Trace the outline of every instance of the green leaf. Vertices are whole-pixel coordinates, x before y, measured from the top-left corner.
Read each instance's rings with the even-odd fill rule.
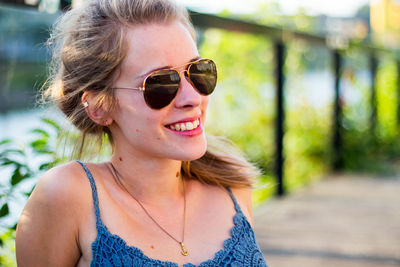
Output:
[[[46,138],[49,138],[50,136],[50,134],[44,130],[42,129],[37,128],[32,130],[29,132],[39,134]]]
[[[11,185],[14,186],[19,183],[23,180],[31,176],[30,173],[22,174],[21,172],[21,168],[16,168],[13,173],[11,177]]]
[[[59,132],[61,129],[61,128],[58,124],[58,123],[51,119],[47,118],[42,118],[41,120],[45,123],[51,126]]]
[[[12,160],[8,158],[4,158],[6,159],[2,159],[1,165],[5,166],[8,165],[17,165],[15,166],[20,167],[22,164],[16,161]]]
[[[7,144],[12,142],[12,140],[10,139],[5,139],[0,141],[0,145],[2,145]]]
[[[36,151],[36,153],[41,154],[48,154],[49,155],[54,154],[54,151],[52,151],[48,149],[42,149],[44,150],[40,150]]]
[[[39,168],[40,171],[44,171],[49,169],[55,165],[55,162],[53,161],[51,162],[47,162],[40,165]]]
[[[30,143],[30,146],[35,150],[38,152],[46,149],[47,147],[47,140],[45,139],[40,139],[36,140]]]
[[[3,204],[3,205],[0,210],[0,217],[4,217],[8,215],[9,214],[9,210],[8,203],[7,203]]]
[[[34,185],[31,190],[28,192],[24,192],[24,195],[28,197],[31,195],[35,187]]]
[[[3,150],[1,154],[18,154],[24,156],[25,156],[25,154],[23,150],[19,149],[5,149],[7,150]]]

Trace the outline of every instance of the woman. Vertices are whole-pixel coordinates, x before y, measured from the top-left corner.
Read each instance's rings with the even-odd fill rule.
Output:
[[[71,122],[82,131],[82,146],[86,135],[99,137],[108,136],[113,148],[112,156],[109,162],[93,163],[72,162],[52,169],[46,173],[36,186],[19,220],[16,241],[17,261],[19,266],[181,266],[267,266],[257,245],[251,225],[251,177],[255,176],[252,166],[239,157],[208,149],[204,131],[204,125],[208,99],[216,84],[217,72],[214,61],[200,57],[196,47],[194,31],[186,11],[168,0],[97,0],[68,12],[58,24],[53,36],[55,50],[53,58],[53,75],[45,95],[52,97]]]

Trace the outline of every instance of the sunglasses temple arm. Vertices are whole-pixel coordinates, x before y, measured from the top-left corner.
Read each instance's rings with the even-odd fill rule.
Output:
[[[136,90],[143,91],[146,89],[143,87],[134,88],[120,87],[115,87],[111,89],[121,89],[132,90]]]

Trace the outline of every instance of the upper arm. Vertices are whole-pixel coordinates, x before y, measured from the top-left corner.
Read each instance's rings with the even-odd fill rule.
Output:
[[[244,214],[247,218],[251,225],[253,226],[253,222],[252,203],[252,190],[253,189],[245,187],[247,188],[232,188],[232,191],[236,198]]]
[[[51,170],[44,175],[37,184],[24,209],[19,220],[16,233],[16,253],[18,266],[75,266],[80,256],[80,251],[77,238],[78,234],[79,200],[76,180],[76,176],[78,175],[75,164],[69,164]]]

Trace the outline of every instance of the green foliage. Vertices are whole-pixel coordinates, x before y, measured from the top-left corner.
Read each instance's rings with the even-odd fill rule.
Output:
[[[325,71],[329,70],[329,52],[324,48],[311,45],[303,41],[297,40],[287,41],[287,55],[285,65],[285,73],[288,78],[285,84],[286,112],[284,145],[285,153],[285,163],[284,170],[286,190],[290,192],[309,183],[325,174],[330,169],[331,155],[332,108],[330,102],[323,105],[316,103],[305,84],[306,75],[316,70],[319,76]],[[330,92],[324,92],[320,95],[325,95]]]
[[[343,161],[345,170],[369,172],[392,175],[398,172],[395,164],[400,155],[400,141],[398,137],[398,132],[399,128],[396,116],[398,99],[397,90],[397,73],[396,62],[391,57],[383,55],[379,56],[380,63],[378,69],[376,80],[376,93],[377,113],[375,129],[372,129],[371,118],[372,111],[371,104],[372,100],[371,87],[370,82],[371,78],[367,72],[368,67],[368,54],[359,51],[349,50],[346,55],[347,62],[344,72],[344,78],[350,86],[344,88],[343,131]],[[364,72],[360,72],[359,69],[364,69]]]
[[[398,97],[397,82],[397,70],[396,61],[395,61],[387,56],[382,56],[384,57],[380,57],[381,63],[378,68],[377,81],[377,97],[378,121],[379,123],[377,132],[378,138],[386,140],[396,137],[398,128],[397,125],[397,120],[396,116],[397,112]]]
[[[271,41],[264,37],[210,29],[204,32],[203,41],[200,47],[202,56],[213,58],[218,66],[219,73],[217,89],[211,98],[208,113],[207,131],[217,135],[225,135],[237,144],[263,172],[255,191],[254,196],[255,205],[273,195],[275,188],[275,183],[273,178],[275,145],[275,90],[273,85],[274,81],[274,50]],[[285,107],[287,112],[285,145],[286,162],[285,169],[287,189],[291,190],[307,183],[319,176],[329,169],[330,153],[330,145],[329,132],[331,127],[330,112],[330,106],[318,109],[310,107],[309,99],[304,98],[303,104],[298,107]],[[315,66],[326,64],[327,60],[310,56],[316,50],[303,42],[295,41],[289,43],[285,69],[287,73],[300,79],[304,70],[310,65]],[[300,93],[303,89],[295,79],[293,87],[288,90],[287,95]]]
[[[10,206],[19,199],[25,198],[31,194],[33,187],[26,190],[23,184],[32,180],[36,180],[41,173],[55,165],[60,163],[63,159],[59,157],[54,153],[56,141],[61,134],[60,129],[56,122],[48,119],[41,119],[45,127],[50,128],[46,130],[42,128],[33,129],[31,132],[34,136],[33,140],[27,145],[19,145],[14,141],[9,139],[0,141],[0,165],[6,171],[10,171],[10,177],[8,181],[5,181],[0,184],[0,221],[11,215],[10,210]],[[14,243],[16,224],[6,225],[3,222],[0,226],[0,231],[2,234],[0,237],[0,256],[0,266],[15,266],[15,262],[13,254],[14,249]],[[37,165],[32,163],[32,158],[39,159],[41,163]]]
[[[67,161],[72,158],[77,158],[81,142],[81,138],[80,133],[74,130],[67,130],[67,126],[61,127],[59,123],[54,120],[46,118],[42,118],[40,128],[35,128],[29,131],[33,137],[27,144],[19,144],[14,140],[7,139],[0,141],[0,165],[6,170],[10,171],[10,177],[8,181],[0,183],[0,220],[4,219],[11,215],[12,210],[10,208],[14,202],[22,198],[26,200],[30,195],[38,178],[46,171],[54,166]],[[15,248],[14,244],[16,224],[15,222],[10,225],[0,224],[0,256],[0,266],[16,266],[15,261]],[[98,142],[86,140],[86,144],[83,148],[82,158],[93,158],[95,154],[95,159],[100,160],[111,153],[108,143],[108,139],[104,136],[102,141],[103,149],[99,149]],[[27,185],[32,185],[26,190]],[[63,143],[59,142],[63,139]]]
[[[8,215],[9,214],[9,210],[8,203],[4,203],[0,210],[0,217],[3,217]]]
[[[254,199],[265,199],[273,193],[275,184],[273,179],[275,144],[275,101],[274,74],[274,49],[271,41],[260,36],[241,34],[219,30],[210,29],[204,32],[201,47],[201,54],[206,57],[211,57],[215,60],[219,69],[218,87],[210,101],[208,116],[208,131],[216,134],[226,135],[231,139],[260,167],[264,174],[260,179],[262,186],[269,184],[264,191],[264,197]],[[320,176],[330,168],[331,142],[330,135],[332,106],[314,107],[302,92],[305,88],[301,85],[304,72],[314,69],[328,68],[329,59],[327,55],[327,51],[319,47],[313,47],[306,43],[298,40],[287,40],[286,74],[291,77],[292,82],[286,86],[286,99],[300,96],[295,105],[286,102],[286,134],[284,142],[286,159],[285,170],[287,187],[288,191],[305,184]],[[257,194],[262,195],[261,190]]]
[[[9,184],[2,184],[0,195],[0,202],[3,205],[0,211],[6,210],[5,205],[7,204],[7,200],[11,199],[17,190],[20,183],[26,180],[34,178],[41,172],[48,169],[62,161],[51,151],[54,151],[54,145],[57,139],[60,135],[60,129],[53,120],[46,119],[42,119],[42,121],[47,126],[51,126],[50,130],[38,129],[34,129],[31,131],[34,135],[34,139],[30,142],[28,146],[18,144],[10,139],[0,141],[0,166],[8,167],[6,169],[11,170],[11,174]],[[44,162],[37,167],[31,166],[32,157],[39,157],[44,155],[48,156],[44,160]],[[52,129],[56,133],[54,134],[49,133]],[[30,191],[25,193],[29,195]]]
[[[273,54],[270,42],[263,37],[216,30],[207,30],[204,34],[204,41],[200,46],[202,56],[213,58],[219,68],[218,88],[210,99],[208,114],[207,131],[217,135],[224,135],[233,140],[268,175],[273,164],[272,159],[274,146],[273,127],[270,127],[273,122],[274,110],[273,93],[270,86],[273,71],[272,66]]]
[[[218,88],[210,99],[210,104],[208,114],[207,131],[217,135],[226,135],[236,143],[263,171],[259,188],[265,188],[257,190],[256,201],[267,198],[276,189],[273,178],[275,145],[275,122],[274,54],[272,41],[260,36],[236,33],[213,29],[206,29],[201,37],[201,55],[215,59],[219,72]],[[285,38],[287,52],[285,71],[288,78],[285,85],[286,112],[284,145],[285,149],[285,174],[286,190],[291,191],[320,177],[331,169],[333,157],[332,145],[333,117],[333,97],[325,105],[316,105],[305,92],[308,90],[302,85],[305,75],[310,72],[332,72],[332,63],[331,52],[326,48],[311,45],[305,41]],[[345,68],[343,72],[341,90],[344,114],[342,127],[343,147],[342,153],[345,170],[360,171],[388,171],[388,165],[383,162],[399,156],[400,146],[397,136],[398,129],[396,120],[397,104],[396,73],[394,61],[383,57],[378,71],[377,86],[378,120],[376,133],[372,134],[369,130],[371,107],[371,98],[368,74],[368,54],[353,49],[345,52]],[[261,23],[279,25],[299,30],[312,31],[313,19],[300,12],[292,21],[275,20],[273,15],[264,16],[260,13],[243,18]],[[333,78],[329,90],[326,94],[333,95]],[[278,7],[265,5],[265,9]],[[224,12],[222,16],[230,16],[229,12]]]
[[[15,253],[15,247],[14,243],[15,237],[15,231],[16,230],[12,229],[0,235],[0,266],[7,267],[13,267],[17,266],[16,262]]]

